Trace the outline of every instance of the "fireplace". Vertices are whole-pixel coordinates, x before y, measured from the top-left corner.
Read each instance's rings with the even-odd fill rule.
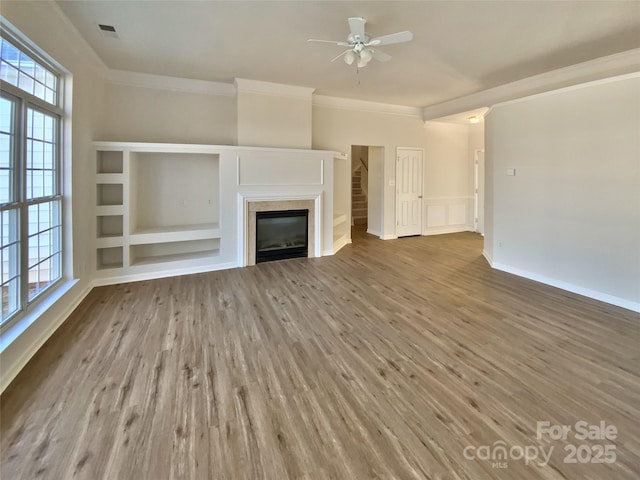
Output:
[[[308,223],[309,209],[302,210],[285,210],[256,212],[256,263],[293,258],[308,257],[309,241]]]

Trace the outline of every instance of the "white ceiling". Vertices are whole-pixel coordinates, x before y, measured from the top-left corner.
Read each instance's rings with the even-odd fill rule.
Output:
[[[75,1],[57,0],[60,7],[109,68],[170,76],[231,83],[235,77],[316,88],[319,94],[411,106],[429,106],[551,70],[640,47],[640,1],[495,1],[417,1],[413,2],[365,1],[348,2],[336,1]],[[349,16],[363,16],[367,21],[367,32],[374,37],[409,29],[415,34],[412,42],[379,48],[394,57],[387,63],[372,62],[358,72],[341,61],[329,62],[343,49],[329,44],[307,43],[308,38],[345,40],[349,31],[347,21]],[[117,39],[106,37],[98,30],[97,23],[114,25],[119,35]]]

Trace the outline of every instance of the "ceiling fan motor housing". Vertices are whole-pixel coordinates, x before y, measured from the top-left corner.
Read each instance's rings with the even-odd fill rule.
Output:
[[[350,33],[347,39],[349,43],[355,46],[358,45],[362,45],[367,44],[371,40],[371,36],[364,34],[364,38],[360,38],[360,36],[359,35],[355,35],[352,33]]]

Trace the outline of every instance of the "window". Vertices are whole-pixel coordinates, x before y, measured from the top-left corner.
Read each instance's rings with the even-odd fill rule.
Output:
[[[60,106],[61,76],[49,64],[3,32],[0,41],[0,234],[1,239],[0,260],[2,299],[2,319],[0,325],[6,325],[11,319],[16,318],[62,277],[62,191],[60,158],[62,110]]]

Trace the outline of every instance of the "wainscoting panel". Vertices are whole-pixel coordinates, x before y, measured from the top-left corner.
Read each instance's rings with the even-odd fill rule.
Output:
[[[459,225],[466,224],[466,201],[465,204],[455,204],[449,205],[448,210],[448,225]]]
[[[427,223],[426,221],[427,228],[441,227],[446,225],[446,207],[443,205],[427,205]]]
[[[465,197],[442,197],[440,198],[428,198],[424,200],[426,215],[424,223],[423,235],[428,235],[466,231],[473,229],[473,198]]]

